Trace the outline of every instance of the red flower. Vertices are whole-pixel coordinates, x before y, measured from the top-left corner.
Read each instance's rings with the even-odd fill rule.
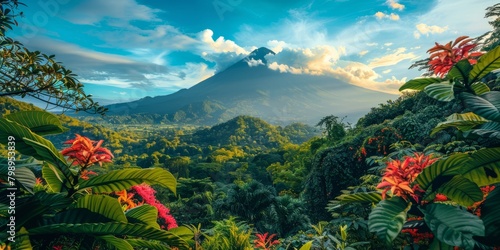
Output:
[[[77,134],[75,139],[66,141],[64,144],[71,144],[71,147],[65,149],[60,152],[64,155],[68,157],[69,160],[73,160],[73,165],[80,165],[83,169],[97,163],[102,166],[102,162],[111,162],[111,160],[114,156],[112,154],[108,149],[101,147],[103,140],[98,141],[98,142],[90,140],[89,138],[81,136]]]
[[[457,38],[454,42],[450,42],[445,45],[437,44],[426,52],[430,53],[430,60],[428,64],[430,65],[430,70],[434,72],[437,76],[442,77],[447,74],[450,69],[458,62],[463,59],[468,59],[470,64],[475,64],[477,61],[477,57],[481,56],[483,52],[476,52],[468,53],[478,45],[470,42],[474,39],[467,36],[462,36]]]
[[[53,246],[53,250],[63,250],[63,246],[61,245],[55,245],[57,246]]]
[[[430,165],[438,159],[432,159],[428,156],[416,152],[413,157],[406,157],[403,161],[397,160],[393,160],[388,162],[382,181],[377,187],[378,188],[383,189],[382,196],[384,200],[389,189],[393,195],[396,195],[408,200],[409,196],[415,199],[415,201],[419,202],[420,196],[423,191],[418,185],[412,185],[419,173],[426,167]]]
[[[254,235],[258,238],[254,240],[254,248],[266,250],[270,250],[272,246],[279,244],[281,242],[278,240],[273,240],[273,238],[277,235],[275,234],[268,235],[268,232],[267,232],[263,234],[260,234],[258,233]]]
[[[177,224],[175,219],[170,213],[169,209],[167,208],[156,199],[155,195],[156,191],[147,184],[137,185],[132,187],[132,190],[136,192],[142,198],[144,202],[157,208],[158,212],[158,217],[162,223],[160,223],[162,228],[168,228],[166,229],[176,228]]]
[[[87,170],[83,170],[80,175],[80,178],[84,180],[88,180],[90,178],[89,175],[99,175],[96,172]]]

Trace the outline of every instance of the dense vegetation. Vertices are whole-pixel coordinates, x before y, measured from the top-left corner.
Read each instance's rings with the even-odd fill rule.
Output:
[[[400,90],[410,90],[397,99],[375,107],[354,125],[344,123],[342,118],[331,115],[321,119],[316,127],[300,124],[276,126],[251,116],[239,116],[211,127],[163,124],[160,118],[152,125],[127,123],[127,117],[115,117],[114,124],[83,121],[63,115],[50,114],[32,105],[7,97],[0,97],[0,143],[7,146],[0,149],[3,157],[0,163],[0,243],[19,249],[339,249],[455,249],[492,249],[499,246],[500,218],[497,212],[500,205],[500,112],[499,82],[495,73],[500,67],[500,47],[491,45],[497,42],[492,35],[479,53],[475,40],[462,37],[445,45],[435,45],[426,64],[431,76],[408,81]],[[16,186],[15,225],[11,225],[8,194]],[[488,16],[499,9],[498,4],[488,10]],[[496,35],[498,23],[492,23]]]

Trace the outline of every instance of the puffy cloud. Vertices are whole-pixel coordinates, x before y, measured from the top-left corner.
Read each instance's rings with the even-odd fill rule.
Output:
[[[260,60],[256,60],[252,58],[253,59],[247,60],[246,61],[248,65],[248,66],[253,67],[261,65],[263,65],[265,64],[261,61],[263,60],[258,59]]]
[[[386,18],[394,21],[400,20],[400,19],[399,15],[394,13],[386,14],[380,11],[379,11],[374,15],[378,20]]]
[[[427,36],[430,34],[441,33],[445,32],[448,28],[448,26],[441,27],[436,25],[429,25],[422,23],[420,23],[416,25],[416,29],[417,29],[414,33],[414,37],[418,39],[422,34]]]
[[[339,59],[341,55],[345,55],[345,47],[336,48],[331,46],[316,46],[318,47],[308,48],[285,49],[275,55],[267,55],[266,58],[268,61],[269,67],[274,70],[278,70],[281,72],[287,72],[296,74],[301,73],[305,74],[320,75],[324,74],[334,66]]]
[[[391,46],[394,44],[391,42],[387,42],[389,43],[384,43],[384,46]]]
[[[367,54],[368,53],[370,52],[367,50],[362,50],[364,51],[360,51],[358,54],[359,56],[363,56]]]
[[[285,48],[290,46],[285,42],[283,41],[274,40],[270,40],[272,41],[268,41],[267,44],[269,49],[276,53],[279,53]]]
[[[145,5],[140,4],[133,0],[108,1],[94,0],[90,0],[86,1],[81,1],[81,3],[72,9],[67,11],[63,16],[63,18],[73,23],[79,24],[95,25],[105,21],[108,25],[115,26],[123,26],[127,24],[131,21],[139,20],[140,21],[160,21],[156,14],[162,11],[160,10],[151,8]]]
[[[392,70],[391,69],[387,69],[387,70],[382,71],[382,73],[387,74],[391,72]]]
[[[408,53],[404,53],[406,50],[406,48],[399,48],[395,50],[394,49],[393,53],[376,58],[370,60],[369,64],[368,64],[371,68],[375,68],[379,67],[388,66],[394,65],[404,60],[413,59],[417,58],[417,56],[412,52]]]
[[[201,41],[208,45],[213,52],[220,52],[224,53],[231,52],[239,55],[240,54],[248,54],[251,52],[246,51],[246,50],[239,46],[233,41],[229,40],[226,40],[223,36],[219,36],[216,40],[213,39],[213,35],[214,35],[213,31],[209,29],[207,29],[199,33],[199,37]]]
[[[392,0],[388,0],[386,3],[390,8],[400,10],[402,10],[406,7],[402,4],[398,3],[398,1]]]

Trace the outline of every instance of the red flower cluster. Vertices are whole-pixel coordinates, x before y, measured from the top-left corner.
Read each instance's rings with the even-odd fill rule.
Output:
[[[267,232],[263,234],[260,234],[258,233],[254,235],[258,238],[254,240],[254,248],[265,250],[269,250],[273,247],[272,246],[280,244],[280,241],[278,240],[273,240],[274,237],[276,237],[276,234],[270,234]]]
[[[68,157],[69,160],[73,160],[73,165],[79,165],[84,169],[96,163],[98,163],[101,167],[103,162],[111,162],[111,160],[114,156],[112,154],[108,149],[101,147],[103,140],[98,141],[98,142],[90,140],[89,138],[81,136],[77,134],[75,139],[64,142],[64,144],[71,144],[71,146],[61,151],[63,155]]]
[[[162,228],[166,228],[168,229],[175,228],[178,226],[174,217],[170,214],[170,210],[158,201],[155,196],[156,191],[153,188],[146,184],[137,185],[132,187],[132,191],[134,192],[142,198],[144,202],[157,208],[158,212],[158,217],[161,222],[160,224]]]
[[[467,36],[462,36],[457,38],[454,42],[450,42],[445,45],[437,44],[426,52],[430,53],[430,60],[428,64],[430,65],[430,69],[435,74],[440,77],[444,77],[452,67],[454,65],[458,62],[463,59],[468,59],[470,64],[474,64],[478,61],[476,59],[484,53],[480,52],[474,52],[470,53],[470,51],[477,46],[477,44],[471,43],[474,39]]]
[[[481,215],[481,206],[485,200],[489,193],[495,189],[495,186],[493,185],[489,185],[491,186],[487,186],[481,187],[482,193],[483,191],[483,199],[480,201],[473,204],[472,206],[468,207],[468,210],[472,212],[474,214],[480,217]]]
[[[404,229],[400,232],[405,233],[407,233],[411,235],[414,243],[419,244],[423,243],[427,243],[435,236],[430,232],[419,232],[418,229],[414,228],[410,228],[412,229]]]
[[[404,161],[394,160],[388,162],[382,181],[377,187],[378,188],[383,189],[382,196],[384,200],[389,189],[393,195],[396,195],[408,200],[410,196],[418,203],[423,192],[417,184],[413,185],[412,184],[416,178],[422,171],[426,167],[433,163],[438,159],[431,159],[431,157],[420,153],[415,153],[413,157],[405,157]]]

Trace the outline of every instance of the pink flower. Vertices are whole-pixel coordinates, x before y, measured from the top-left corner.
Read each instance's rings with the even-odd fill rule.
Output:
[[[169,209],[162,204],[156,199],[155,195],[156,191],[153,188],[146,184],[137,185],[132,187],[132,190],[136,192],[140,196],[141,196],[144,202],[157,208],[158,212],[158,217],[161,222],[161,227],[165,229],[165,224],[167,229],[175,228],[178,226],[174,217],[170,213]]]

